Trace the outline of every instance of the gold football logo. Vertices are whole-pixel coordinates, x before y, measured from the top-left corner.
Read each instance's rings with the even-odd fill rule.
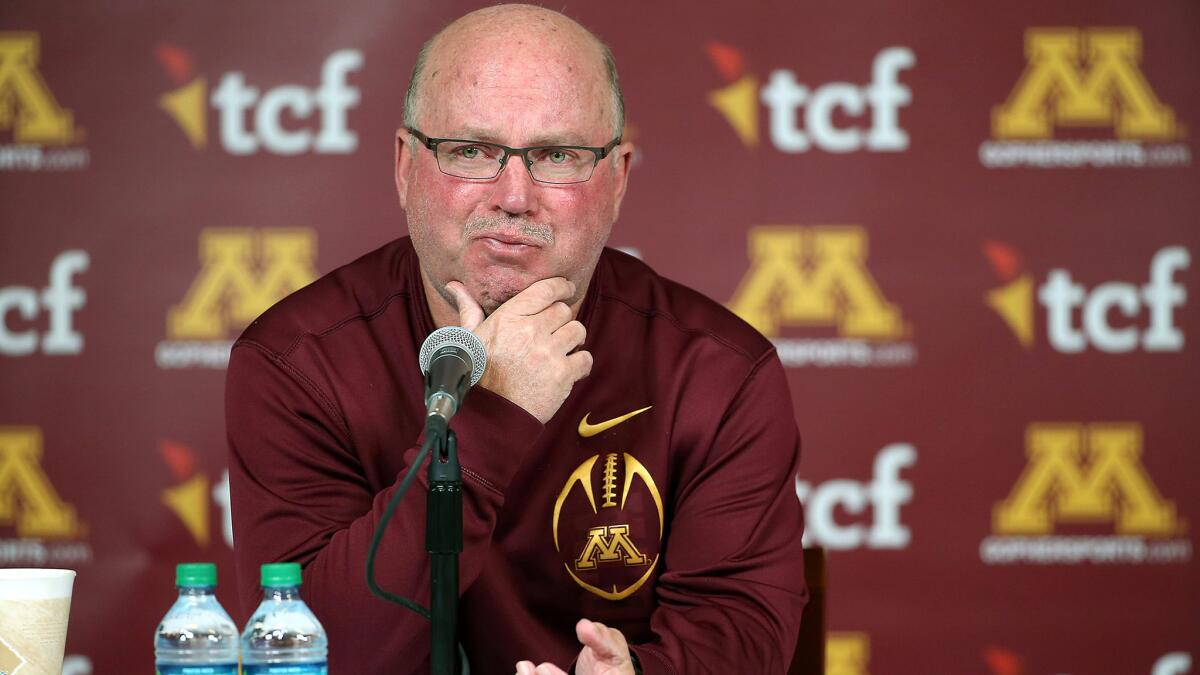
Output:
[[[568,478],[554,506],[552,529],[556,550],[563,554],[563,546],[559,532],[565,502],[577,485],[582,489],[592,516],[604,516],[603,510],[613,509],[614,519],[630,522],[616,522],[588,527],[576,549],[570,549],[571,563],[563,562],[568,575],[582,588],[604,599],[616,601],[629,597],[649,579],[659,559],[658,553],[652,559],[643,553],[634,542],[635,534],[647,535],[635,531],[636,514],[626,512],[625,508],[631,494],[635,478],[640,478],[656,510],[658,544],[662,541],[664,520],[662,499],[653,478],[645,466],[629,453],[606,453],[604,457],[599,506],[593,486],[593,471],[602,455],[594,455],[579,465]],[[618,583],[609,583],[610,591],[586,581],[579,575],[603,571],[614,565],[622,569],[645,566],[645,571],[635,580],[621,588]]]

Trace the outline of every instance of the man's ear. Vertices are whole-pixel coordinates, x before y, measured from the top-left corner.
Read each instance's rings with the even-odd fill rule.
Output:
[[[409,174],[412,167],[413,153],[411,146],[408,142],[409,134],[404,128],[397,129],[395,140],[395,157],[394,164],[396,188],[400,205],[403,209],[407,209],[407,196],[409,185]]]
[[[634,152],[633,142],[625,141],[613,149],[614,174],[613,197],[614,210],[613,217],[615,221],[619,213],[621,203],[625,195]]]

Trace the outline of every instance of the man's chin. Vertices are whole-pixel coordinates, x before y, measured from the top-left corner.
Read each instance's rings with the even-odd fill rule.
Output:
[[[502,305],[542,278],[540,274],[532,270],[501,267],[497,268],[493,267],[475,275],[470,275],[466,283],[467,288],[488,316]]]
[[[496,309],[521,292],[523,288],[518,289],[506,288],[490,288],[486,287],[480,289],[475,297],[481,308],[486,316],[490,316]]]

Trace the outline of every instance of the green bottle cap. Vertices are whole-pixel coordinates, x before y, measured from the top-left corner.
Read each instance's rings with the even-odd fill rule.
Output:
[[[261,568],[261,586],[265,588],[294,586],[298,586],[302,584],[301,568],[299,563],[271,563],[263,564]]]
[[[217,586],[217,569],[214,563],[182,563],[177,565],[176,572],[176,586]]]

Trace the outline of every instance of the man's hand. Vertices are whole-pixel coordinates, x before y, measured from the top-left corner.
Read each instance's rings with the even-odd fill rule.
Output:
[[[586,331],[582,324],[573,319],[572,310],[564,301],[574,296],[575,285],[564,278],[556,277],[537,281],[499,307],[485,319],[482,310],[460,282],[452,281],[445,287],[453,296],[458,310],[460,325],[476,333],[486,347],[488,358],[487,368],[479,384],[517,404],[544,424],[557,412],[576,382],[589,374],[592,366],[592,355],[586,351],[571,352],[585,341]]]
[[[628,645],[622,633],[617,629],[607,627],[600,623],[582,619],[576,624],[576,633],[579,640],[584,646],[576,660],[575,675],[635,675]],[[568,675],[554,664],[544,663],[535,667],[531,661],[521,661],[516,664],[516,675]]]

